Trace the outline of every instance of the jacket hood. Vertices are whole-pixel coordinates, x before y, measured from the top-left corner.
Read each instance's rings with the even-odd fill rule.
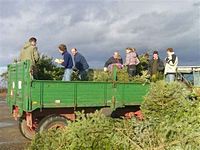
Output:
[[[31,46],[30,42],[26,42],[23,47],[25,49],[26,49]]]

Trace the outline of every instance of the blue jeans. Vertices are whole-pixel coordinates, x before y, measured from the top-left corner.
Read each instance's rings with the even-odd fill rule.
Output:
[[[165,80],[168,84],[169,83],[176,81],[175,80],[175,74],[171,73],[167,74],[166,73]]]
[[[70,81],[71,79],[72,69],[65,69],[62,81]]]

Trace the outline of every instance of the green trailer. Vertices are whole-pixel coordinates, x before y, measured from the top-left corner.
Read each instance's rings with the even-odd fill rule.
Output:
[[[15,119],[19,120],[19,125],[21,133],[27,138],[32,139],[36,132],[41,132],[48,129],[61,127],[67,125],[68,121],[72,121],[76,118],[75,113],[77,111],[83,111],[86,113],[94,112],[96,110],[100,110],[107,115],[110,114],[114,117],[117,116],[121,116],[138,111],[140,105],[143,100],[144,95],[148,92],[149,85],[140,83],[127,83],[117,82],[114,77],[112,82],[105,82],[83,81],[64,81],[42,80],[36,80],[32,79],[30,72],[30,63],[31,62],[27,61],[10,64],[8,67],[8,87],[7,102],[10,108],[11,113]]]

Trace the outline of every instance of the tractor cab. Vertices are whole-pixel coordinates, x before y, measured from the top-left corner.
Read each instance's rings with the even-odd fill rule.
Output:
[[[189,86],[200,87],[200,66],[178,66],[177,71],[177,78],[178,80],[183,82],[187,84]]]

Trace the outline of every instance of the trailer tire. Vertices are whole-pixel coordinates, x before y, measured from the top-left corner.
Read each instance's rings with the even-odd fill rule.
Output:
[[[51,129],[55,129],[62,128],[66,126],[67,126],[67,119],[65,117],[58,115],[51,115],[49,116],[48,116],[42,119],[39,124],[37,129],[37,133],[41,134],[42,132],[47,131]]]
[[[26,120],[24,119],[20,119],[19,122],[19,129],[22,135],[26,138],[30,140],[32,140],[34,137],[36,133],[36,131],[35,130],[28,127],[27,124]]]

